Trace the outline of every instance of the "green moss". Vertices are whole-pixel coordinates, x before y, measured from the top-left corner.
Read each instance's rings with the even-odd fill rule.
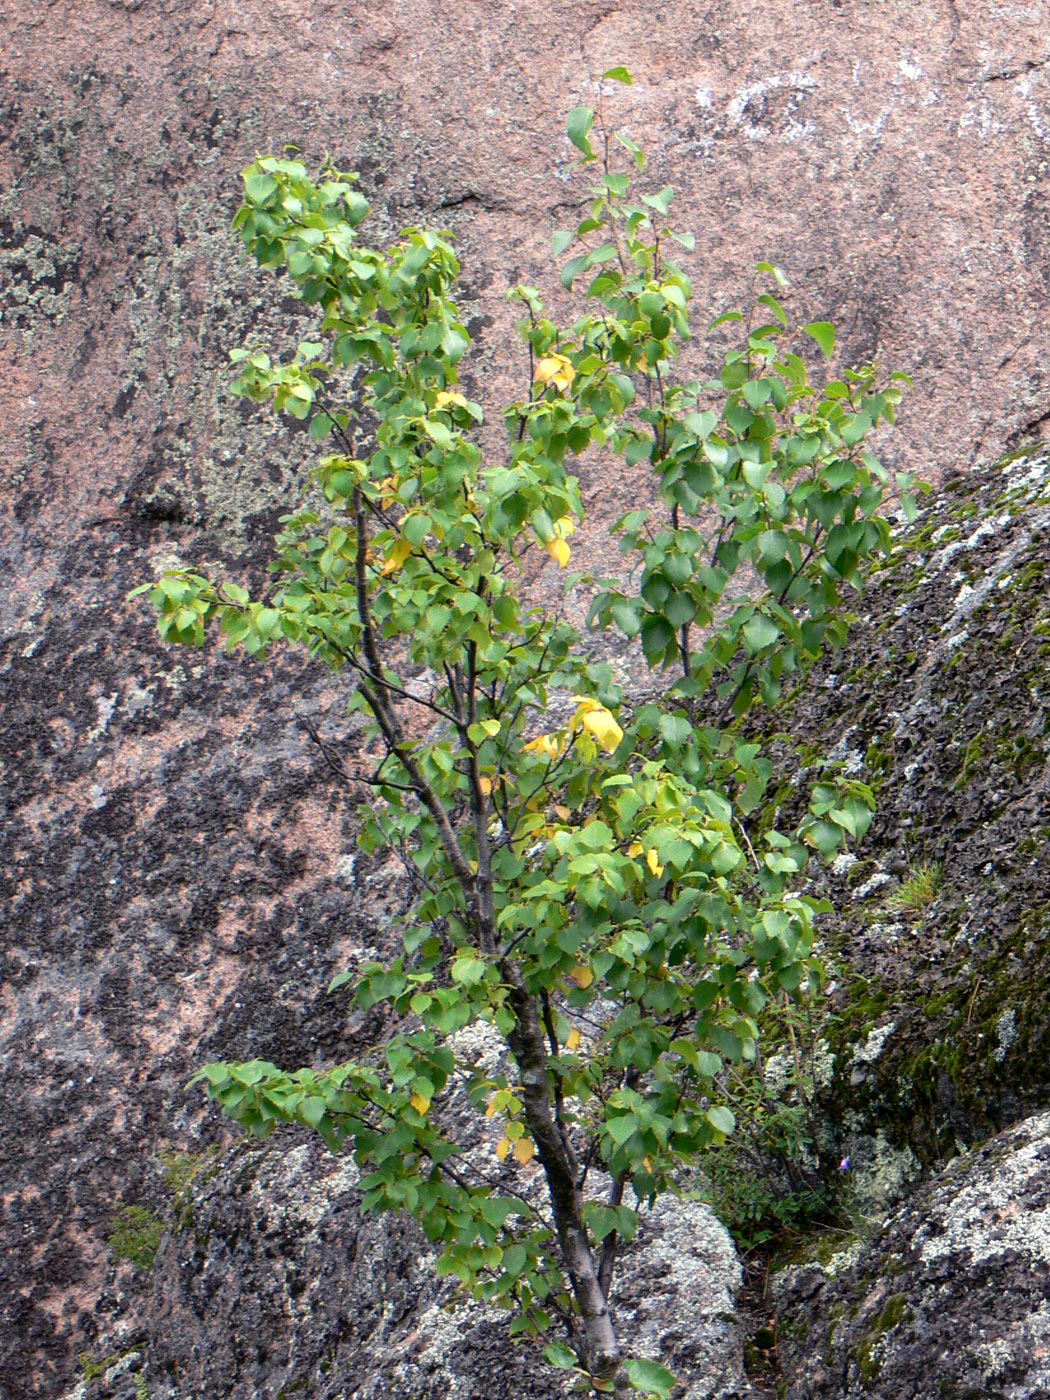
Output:
[[[879,1377],[882,1367],[882,1360],[874,1354],[875,1345],[882,1336],[902,1323],[911,1319],[914,1315],[904,1293],[894,1295],[887,1300],[871,1328],[851,1349],[851,1354],[857,1365],[860,1380],[866,1387]]]
[[[827,1266],[857,1243],[861,1236],[857,1231],[818,1227],[778,1250],[769,1261],[770,1273],[791,1267],[802,1267],[815,1264]]]
[[[116,1358],[115,1356],[100,1357],[97,1353],[87,1351],[79,1353],[78,1363],[83,1379],[89,1383],[101,1377]]]
[[[135,1205],[123,1204],[117,1208],[109,1238],[111,1257],[114,1261],[126,1259],[137,1268],[147,1271],[152,1268],[164,1227],[163,1218],[147,1208]]]
[[[1000,468],[1004,468],[1018,461],[1043,455],[1047,450],[1048,445],[1045,439],[1034,439],[1007,453],[997,461],[996,466]],[[965,477],[958,477],[958,481],[965,481]],[[944,489],[952,489],[950,485]]]
[[[1046,757],[1044,748],[1040,740],[1034,740],[1024,735],[1009,731],[996,741],[995,753],[996,761],[1003,767],[1012,771],[1015,777],[1022,779],[1033,767],[1042,766]]]
[[[905,1294],[901,1293],[893,1296],[887,1302],[880,1313],[876,1323],[877,1330],[881,1333],[891,1330],[902,1322],[910,1320],[913,1315]]]
[[[892,1003],[892,995],[883,978],[876,974],[869,977],[857,975],[850,984],[847,993],[847,1010],[836,1019],[848,1025],[851,1037],[855,1031],[863,1031],[865,1037]]]
[[[950,990],[933,996],[927,997],[922,1004],[923,1011],[927,1018],[931,1020],[937,1016],[947,1007],[952,1005],[955,995],[954,991]]]
[[[985,742],[985,734],[977,733],[969,741],[963,751],[960,770],[952,786],[954,791],[959,791],[969,784],[975,773],[981,769]]]

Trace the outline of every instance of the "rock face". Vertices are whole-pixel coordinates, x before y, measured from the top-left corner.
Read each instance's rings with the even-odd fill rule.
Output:
[[[792,704],[786,725],[813,768],[827,755],[877,790],[876,819],[857,855],[836,862],[824,884],[837,912],[824,934],[839,967],[827,1043],[836,1060],[824,1103],[841,1136],[835,1146],[872,1179],[881,1174],[883,1199],[898,1198],[921,1161],[932,1162],[1046,1104],[1050,1095],[1045,998],[1050,939],[1047,872],[1050,800],[1050,667],[1046,583],[1050,562],[1050,458],[1035,447],[989,469],[950,479],[912,530],[904,532],[897,560],[871,583],[850,645],[830,660]],[[789,802],[793,779],[784,779],[781,796]]]
[[[385,875],[354,855],[349,804],[294,717],[340,715],[339,694],[289,658],[262,674],[239,661],[164,652],[124,593],[165,562],[213,560],[252,574],[265,533],[305,452],[303,440],[227,401],[225,352],[245,339],[287,336],[295,314],[238,264],[227,228],[239,169],[257,152],[291,142],[360,170],[384,237],[406,222],[450,224],[465,250],[465,308],[484,354],[475,375],[496,395],[521,383],[501,291],[516,278],[553,287],[548,236],[580,208],[561,128],[566,107],[596,98],[592,75],[626,62],[639,81],[614,97],[610,114],[650,150],[652,182],[679,187],[680,225],[698,232],[697,303],[718,311],[743,296],[754,260],[773,255],[792,277],[791,314],[837,320],[847,361],[879,354],[916,374],[917,386],[887,459],[932,473],[965,466],[1047,426],[1045,303],[1050,281],[1050,62],[1043,4],[926,0],[650,4],[650,0],[554,0],[548,4],[364,0],[359,4],[192,0],[84,0],[72,7],[15,2],[0,17],[5,82],[0,117],[0,340],[5,354],[0,553],[8,585],[0,595],[2,878],[10,928],[1,954],[0,1045],[7,1108],[0,1131],[0,1397],[52,1397],[118,1323],[133,1337],[147,1286],[106,1244],[120,1203],[163,1205],[157,1146],[186,1147],[223,1131],[180,1086],[194,1063],[233,1054],[294,1062],[347,1055],[370,1027],[351,1024],[320,990],[351,949],[369,941],[398,906]],[[992,1090],[1003,1084],[993,1047],[1039,1035],[1021,1010],[991,1000],[988,973],[972,1017],[952,1004],[958,1040],[982,1019]],[[593,465],[583,483],[598,532],[634,489]],[[1030,816],[1005,813],[996,840]],[[973,812],[973,849],[991,838]],[[1031,779],[1024,749],[1011,783]],[[907,779],[921,809],[923,770]],[[870,1034],[870,1005],[850,1035]]]
[[[958,1160],[921,1190],[869,1245],[811,1266],[796,1266],[770,1277],[779,1322],[778,1347],[787,1378],[784,1400],[931,1400],[952,1396],[999,1400],[1045,1400],[1050,1394],[1050,1116],[1044,1114],[1026,1121]]]
[[[254,1396],[296,1394],[354,1400],[551,1400],[571,1394],[575,1377],[545,1365],[536,1346],[508,1344],[505,1318],[476,1304],[457,1302],[455,1286],[434,1274],[431,1249],[415,1225],[361,1218],[353,1163],[330,1157],[319,1144],[246,1147],[194,1197],[192,1215],[168,1234],[158,1256],[150,1313],[148,1357],[151,1394],[176,1400],[192,1394],[198,1400],[252,1400]],[[664,1204],[649,1216],[618,1270],[617,1317],[639,1351],[660,1355],[693,1381],[683,1393],[689,1400],[732,1400],[752,1393],[743,1371],[741,1326],[733,1310],[741,1272],[731,1240],[707,1207],[684,1201]]]

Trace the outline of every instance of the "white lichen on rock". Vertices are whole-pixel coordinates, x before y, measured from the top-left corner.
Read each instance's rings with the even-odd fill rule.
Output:
[[[1006,1008],[997,1022],[996,1029],[998,1044],[993,1054],[993,1058],[998,1062],[1002,1062],[1013,1044],[1017,1042],[1018,1034],[1016,1024],[1016,1011],[1012,1008]]]
[[[958,1254],[966,1257],[971,1266],[1008,1255],[1027,1257],[1035,1264],[1050,1265],[1050,1202],[1044,1191],[1033,1192],[1034,1178],[1047,1176],[1047,1140],[1050,1136],[1050,1114],[1042,1114],[1024,1124],[1024,1139],[995,1158],[994,1169],[972,1174],[970,1180],[925,1221],[916,1234],[921,1260],[928,1265]]]

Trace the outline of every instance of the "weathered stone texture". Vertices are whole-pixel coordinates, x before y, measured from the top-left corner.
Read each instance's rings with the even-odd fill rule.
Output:
[[[779,1345],[787,1379],[783,1400],[940,1400],[951,1395],[986,1400],[1047,1400],[1050,1386],[1050,1117],[1043,1115],[1024,1122],[955,1162],[926,1186],[865,1249],[834,1257],[822,1265],[796,1266],[771,1277],[771,1291],[779,1317]]]
[[[167,1237],[159,1255],[150,1314],[149,1373],[159,1400],[246,1400],[281,1392],[353,1400],[550,1400],[572,1394],[576,1377],[544,1366],[537,1345],[507,1343],[505,1316],[458,1298],[456,1286],[434,1274],[431,1249],[415,1224],[361,1218],[353,1164],[330,1157],[319,1143],[289,1147],[288,1141],[243,1149],[195,1196],[191,1219]],[[644,1212],[637,1244],[625,1251],[618,1268],[617,1317],[641,1354],[661,1353],[689,1380],[682,1400],[735,1400],[751,1393],[743,1371],[740,1324],[733,1311],[741,1270],[729,1236],[707,1207],[686,1201],[664,1203],[652,1214]]]
[[[14,0],[0,12],[0,341],[5,361],[0,500],[3,893],[9,910],[0,1005],[0,1050],[8,1106],[0,1133],[0,1397],[52,1396],[114,1316],[134,1316],[142,1282],[107,1265],[105,1237],[117,1200],[156,1201],[155,1143],[192,1141],[202,1121],[198,1099],[178,1087],[192,1064],[224,1052],[318,1059],[344,1051],[357,1032],[319,991],[343,956],[390,913],[387,878],[353,857],[349,807],[293,719],[295,709],[339,714],[337,692],[287,659],[266,676],[236,660],[170,654],[153,642],[145,611],[124,605],[125,590],[174,557],[256,564],[263,532],[303,455],[303,439],[227,399],[225,351],[245,337],[294,334],[295,311],[239,263],[227,229],[239,170],[257,151],[291,142],[360,170],[384,234],[421,219],[451,225],[466,250],[465,308],[482,347],[474,385],[489,402],[521,384],[501,291],[517,277],[549,287],[548,236],[580,207],[561,128],[564,109],[595,94],[589,75],[626,61],[638,83],[614,96],[613,116],[651,150],[651,178],[679,187],[679,224],[696,230],[698,305],[718,311],[743,295],[755,259],[774,255],[792,277],[791,312],[839,321],[847,359],[876,354],[915,373],[917,386],[886,457],[936,475],[1047,424],[1045,304],[1050,282],[1050,53],[1045,5],[958,0],[654,3],[385,0],[268,0],[79,0],[75,5]],[[607,522],[636,487],[591,465],[583,482],[597,525]]]

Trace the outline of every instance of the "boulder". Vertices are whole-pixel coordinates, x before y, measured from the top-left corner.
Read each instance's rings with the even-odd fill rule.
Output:
[[[877,815],[862,845],[833,864],[817,882],[836,910],[821,927],[832,972],[821,1100],[830,1129],[827,1156],[848,1156],[870,1206],[884,1207],[902,1196],[920,1170],[1046,1105],[1050,1098],[1045,989],[1050,966],[1050,915],[1045,876],[1050,844],[1050,639],[1045,586],[1050,568],[1050,454],[1036,444],[988,468],[953,477],[933,496],[915,525],[900,531],[895,557],[867,586],[848,647],[828,658],[776,719],[792,736],[775,800],[790,805],[827,760],[875,789]]]
[[[937,1173],[871,1240],[825,1256],[824,1262],[798,1263],[770,1275],[769,1290],[777,1316],[777,1347],[784,1378],[782,1400],[940,1400],[946,1396],[987,1400],[1045,1400],[1050,1394],[1050,1114],[1025,1120]]]
[[[308,1396],[315,1400],[550,1400],[572,1394],[576,1376],[550,1368],[541,1357],[542,1344],[515,1342],[507,1336],[507,1317],[462,1297],[456,1283],[434,1273],[432,1249],[413,1222],[361,1216],[353,1160],[331,1156],[318,1142],[293,1144],[283,1135],[271,1145],[245,1145],[199,1190],[158,1253],[149,1318],[148,1372],[153,1400],[252,1400],[256,1396]],[[735,1400],[751,1393],[742,1365],[742,1330],[734,1309],[742,1273],[732,1241],[708,1208],[694,1201],[665,1201],[643,1215],[639,1234],[618,1263],[615,1314],[635,1353],[659,1357],[683,1378],[682,1400]]]

